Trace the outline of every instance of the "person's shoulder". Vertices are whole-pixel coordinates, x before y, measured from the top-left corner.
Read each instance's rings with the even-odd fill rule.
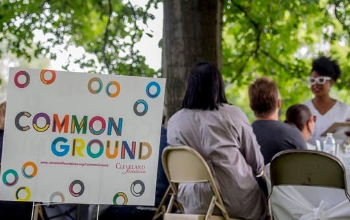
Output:
[[[255,120],[252,124],[252,125],[254,132],[263,132],[263,133],[267,132],[271,132],[273,133],[278,132],[282,129],[283,131],[283,128],[281,128],[281,124],[285,124],[279,121],[273,120]]]
[[[279,125],[280,127],[286,130],[291,131],[295,131],[300,132],[297,128],[296,126],[292,125],[279,121],[280,122]]]
[[[229,104],[223,104],[219,107],[220,115],[226,118],[230,118],[232,120],[237,121],[248,121],[248,119],[246,115],[242,109],[236,106]]]
[[[273,133],[278,134],[278,139],[281,140],[287,140],[293,142],[291,143],[295,143],[292,145],[300,145],[300,143],[305,143],[303,148],[306,148],[306,144],[299,129],[296,126],[285,123],[280,121],[276,121],[272,127],[271,125],[271,131],[272,129]],[[295,146],[295,148],[300,148],[302,147]]]
[[[185,109],[182,109],[176,112],[169,118],[168,122],[169,122],[176,119],[176,118],[181,117],[182,114],[183,116],[184,110]]]
[[[312,105],[313,107],[312,99],[307,100],[306,102],[302,103],[310,108]]]
[[[280,136],[284,136],[285,140],[289,140],[290,144],[294,147],[291,148],[300,149],[307,149],[306,141],[305,140],[300,131],[296,126],[284,123],[283,122],[285,129],[282,135]]]
[[[300,133],[300,131],[296,128],[297,127],[280,121],[271,120],[267,120],[265,121],[258,121],[258,123],[264,123],[266,127],[272,130],[273,128],[274,132],[277,132],[282,135],[282,134],[293,135],[296,133]]]
[[[240,114],[244,114],[243,110],[240,108],[236,106],[230,104],[224,103],[219,106],[219,111],[228,113],[229,114],[235,113],[238,114],[236,113]]]
[[[310,99],[306,101],[302,104],[306,104],[304,105],[308,104],[311,104],[312,103],[312,99]]]
[[[293,140],[297,142],[305,142],[302,136],[300,131],[296,126],[281,122],[280,129],[280,135],[285,137],[286,138]],[[306,144],[305,145],[306,147]]]
[[[341,109],[348,110],[350,109],[349,105],[347,105],[347,104],[342,102],[338,100],[337,99],[337,104]]]
[[[184,109],[182,109],[178,111],[173,114],[169,119],[167,123],[167,127],[169,127],[169,125],[171,125],[177,122],[183,118],[183,115]]]
[[[255,120],[252,124],[253,126],[253,124],[257,125],[261,125],[274,126],[274,125],[279,126],[281,124],[285,124],[281,122],[276,120]]]

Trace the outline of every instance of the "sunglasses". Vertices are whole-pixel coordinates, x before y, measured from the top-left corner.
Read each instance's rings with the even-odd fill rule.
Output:
[[[308,84],[311,85],[315,85],[316,83],[319,84],[324,84],[328,81],[326,80],[331,80],[331,77],[323,76],[319,77],[309,77],[308,80]]]
[[[316,122],[316,118],[317,120],[316,116],[312,116],[311,119],[313,122]]]

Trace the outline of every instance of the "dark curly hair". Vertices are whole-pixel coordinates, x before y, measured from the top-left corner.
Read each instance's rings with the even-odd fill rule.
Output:
[[[337,61],[335,60],[333,60],[329,57],[322,56],[320,57],[319,57],[312,62],[312,68],[311,72],[316,71],[319,75],[323,76],[327,76],[332,78],[334,82],[339,78],[341,74],[341,70],[339,65]]]

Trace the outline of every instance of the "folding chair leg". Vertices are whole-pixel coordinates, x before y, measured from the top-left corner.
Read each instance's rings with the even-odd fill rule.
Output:
[[[33,220],[37,220],[42,219],[40,220],[45,220],[43,212],[42,204],[37,202],[36,204],[35,202],[34,215]]]
[[[209,220],[211,215],[212,215],[215,205],[215,202],[217,198],[215,197],[217,196],[213,196],[209,207],[207,213],[205,217],[205,220]]]
[[[268,211],[267,215],[268,213],[268,218],[269,220],[273,220],[272,209],[270,201],[268,201]]]
[[[161,216],[164,215],[165,211],[164,210],[164,203],[165,203],[168,196],[170,192],[171,188],[170,184],[166,191],[157,209],[153,218],[152,219],[152,220],[156,220],[157,219]]]
[[[216,199],[215,204],[221,211],[225,220],[230,220],[230,218],[227,211],[226,211],[225,207],[224,207],[219,203],[218,202]]]
[[[175,197],[176,196],[172,195],[167,209],[166,212],[167,213],[171,213],[172,208],[175,201]]]
[[[176,200],[174,202],[175,207],[179,210],[180,210],[181,213],[184,213],[184,209],[182,205]]]

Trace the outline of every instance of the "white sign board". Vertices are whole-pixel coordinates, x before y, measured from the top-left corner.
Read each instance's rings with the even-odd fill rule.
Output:
[[[111,75],[100,75],[81,73],[73,73],[60,71],[11,68],[9,77],[3,153],[1,168],[0,200],[101,204],[134,205],[154,205],[157,174],[157,168],[165,85],[165,79]]]

